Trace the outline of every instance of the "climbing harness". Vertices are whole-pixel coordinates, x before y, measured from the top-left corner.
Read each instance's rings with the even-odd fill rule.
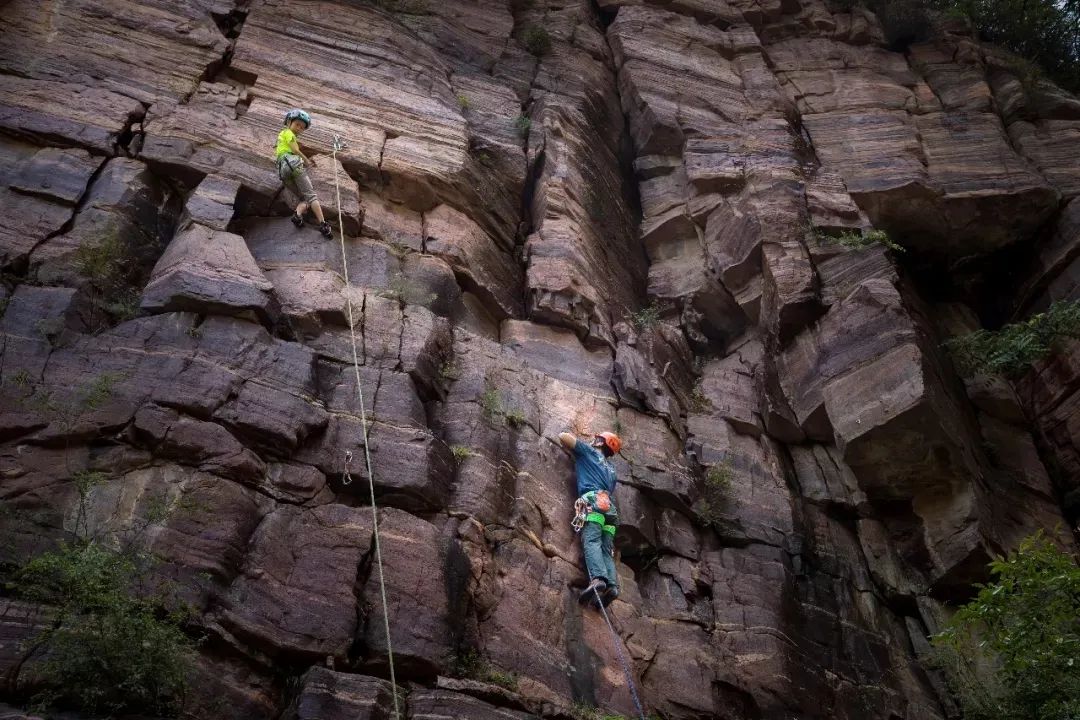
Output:
[[[279,178],[283,181],[296,175],[298,171],[302,168],[303,162],[301,158],[292,153],[286,153],[277,158],[277,166]]]
[[[353,308],[349,289],[349,280],[347,256],[344,238],[340,191],[338,180],[338,164],[336,160],[337,152],[344,149],[345,145],[340,136],[334,135],[332,161],[334,168],[334,179],[336,206],[339,222],[339,235],[342,257],[347,311],[355,378],[361,414],[362,431],[366,466],[369,483],[376,562],[378,571],[391,686],[393,695],[394,713],[395,720],[400,720],[400,715],[392,646],[389,623],[389,616],[381,551],[377,512],[374,489],[374,479],[369,448],[368,428],[359,367]],[[347,469],[352,459],[352,451],[345,451],[345,470],[343,484],[350,484],[352,480]]]
[[[616,526],[607,525],[605,514],[612,509],[610,494],[605,490],[588,492],[574,501],[575,516],[571,523],[575,533],[580,532],[587,522],[595,522],[601,525],[604,531],[614,535]]]
[[[640,720],[645,720],[645,715],[632,678],[628,663],[622,651],[620,639],[613,626],[598,591],[594,585],[593,590],[596,599],[597,605],[600,609],[611,634],[616,653],[623,669],[625,679],[628,685],[637,712]]]

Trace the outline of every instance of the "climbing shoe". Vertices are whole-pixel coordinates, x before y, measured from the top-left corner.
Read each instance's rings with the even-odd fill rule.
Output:
[[[294,212],[290,218],[291,222],[298,228],[302,227],[304,222],[302,216]]]
[[[595,600],[598,592],[601,598],[607,589],[607,583],[601,578],[594,578],[579,594],[579,602],[583,605]]]
[[[600,604],[606,608],[619,596],[618,588],[614,586],[609,586],[605,591],[601,593],[601,597]],[[594,607],[598,605],[594,596],[592,603],[593,602]]]
[[[329,222],[323,221],[319,226],[319,230],[322,235],[327,239],[332,239],[333,235],[332,232],[332,228]]]

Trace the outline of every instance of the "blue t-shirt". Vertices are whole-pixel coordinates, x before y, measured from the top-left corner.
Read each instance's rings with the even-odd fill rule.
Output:
[[[617,478],[615,468],[603,455],[601,451],[578,439],[573,449],[577,482],[577,488],[579,497],[590,491],[607,490],[613,497]]]

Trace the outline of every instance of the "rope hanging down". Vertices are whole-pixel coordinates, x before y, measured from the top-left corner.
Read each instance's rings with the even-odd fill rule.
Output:
[[[601,611],[609,629],[618,658],[620,662],[637,712],[640,720],[646,720],[630,671],[628,663],[622,651],[620,639],[613,626],[602,602],[598,591],[594,585],[593,590],[598,606]]]
[[[392,688],[395,720],[400,720],[399,706],[389,622],[388,605],[385,586],[374,489],[374,480],[368,440],[368,429],[358,359],[354,317],[349,279],[346,248],[344,240],[343,221],[336,154],[346,146],[339,135],[334,135],[332,156],[336,205],[339,222],[339,236],[342,258],[348,321],[355,378],[361,414],[362,430],[366,467],[369,481],[375,551],[378,571],[391,684]],[[352,452],[347,450],[345,458],[345,485],[352,481],[348,472],[348,465],[352,458]]]

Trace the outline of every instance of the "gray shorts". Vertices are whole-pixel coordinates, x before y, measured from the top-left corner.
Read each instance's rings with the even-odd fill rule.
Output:
[[[305,169],[303,159],[295,154],[285,153],[278,161],[278,174],[287,189],[309,204],[317,200],[317,196]]]

